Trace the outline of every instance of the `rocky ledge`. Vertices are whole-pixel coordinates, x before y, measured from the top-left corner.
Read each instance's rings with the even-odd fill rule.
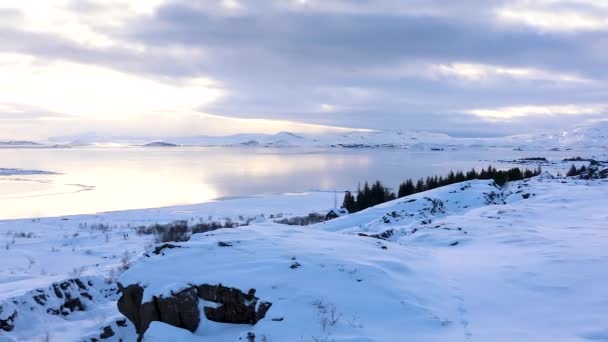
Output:
[[[265,317],[272,304],[268,302],[261,301],[255,296],[256,290],[251,288],[246,294],[238,289],[217,285],[204,284],[187,288],[177,292],[171,292],[169,296],[155,296],[149,301],[143,303],[144,289],[141,285],[130,285],[125,287],[119,284],[122,295],[118,302],[118,310],[133,323],[141,339],[152,322],[157,321],[194,332],[198,329],[201,318],[200,308],[202,307],[206,319],[220,323],[245,324],[253,325]]]

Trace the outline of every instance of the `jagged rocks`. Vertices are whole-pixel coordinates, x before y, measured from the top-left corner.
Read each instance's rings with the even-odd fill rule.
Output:
[[[16,310],[12,305],[0,303],[0,330],[6,331],[8,332],[14,330],[14,324],[18,314]]]
[[[16,297],[9,298],[4,302],[0,304],[0,331],[4,331],[8,332],[17,329],[26,328],[34,324],[32,321],[21,320],[20,317],[27,317],[21,313],[35,313],[34,316],[43,320],[45,315],[64,316],[68,316],[74,312],[79,311],[84,311],[95,303],[104,302],[117,299],[117,295],[115,286],[107,283],[104,279],[95,277],[81,277],[54,283],[45,288],[34,289]]]
[[[155,255],[159,255],[163,254],[164,256],[164,250],[167,249],[181,248],[181,246],[168,243],[165,243],[165,244],[158,246],[157,245],[151,253]],[[149,257],[151,256],[147,253],[146,252],[145,256]]]
[[[267,302],[261,302],[255,295],[255,290],[251,289],[246,294],[238,289],[225,287],[221,285],[212,285],[204,284],[197,286],[193,286],[176,293],[172,293],[170,297],[153,297],[152,301],[142,303],[144,289],[138,285],[132,285],[125,287],[119,285],[122,295],[118,302],[118,310],[135,325],[137,333],[142,337],[152,321],[158,321],[194,332],[198,327],[200,320],[199,299],[218,304],[214,307],[204,306],[205,317],[209,320],[221,323],[248,324],[254,325],[265,316],[272,304]]]
[[[115,335],[115,334],[111,326],[107,326],[103,328],[103,331],[100,335],[100,339],[107,339]]]

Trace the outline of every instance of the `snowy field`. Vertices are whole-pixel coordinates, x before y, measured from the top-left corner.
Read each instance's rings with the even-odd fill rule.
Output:
[[[545,174],[536,178],[509,184],[500,189],[490,181],[472,181],[448,186],[386,203],[368,210],[312,226],[296,227],[273,223],[279,217],[305,216],[314,211],[326,213],[333,198],[332,192],[268,196],[227,200],[197,205],[66,217],[0,221],[0,302],[0,341],[133,341],[137,339],[136,326],[117,310],[117,281],[124,287],[135,285],[143,288],[143,302],[156,302],[192,290],[194,286],[219,284],[245,292],[255,288],[255,298],[272,305],[256,325],[217,323],[206,318],[207,311],[222,305],[200,299],[194,312],[200,323],[190,331],[154,321],[143,335],[146,341],[489,341],[608,341],[608,279],[601,273],[608,268],[607,181],[560,178]],[[248,226],[193,235],[190,240],[153,254],[155,235],[138,235],[136,227],[185,220],[191,224],[216,221],[249,222]]]

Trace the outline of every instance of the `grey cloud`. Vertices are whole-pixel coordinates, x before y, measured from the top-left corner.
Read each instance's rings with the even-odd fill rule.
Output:
[[[48,34],[27,32],[14,28],[0,29],[0,39],[10,43],[0,46],[5,51],[19,51],[50,59],[65,59],[108,66],[125,71],[173,80],[196,76],[209,76],[219,81],[229,92],[223,101],[201,110],[228,116],[273,118],[334,125],[377,128],[433,129],[456,134],[503,134],[544,127],[564,125],[584,117],[521,120],[487,126],[487,122],[462,113],[465,109],[493,107],[607,102],[606,86],[608,75],[608,32],[542,32],[531,27],[498,23],[493,13],[496,8],[511,3],[507,1],[442,1],[358,0],[310,1],[310,6],[299,9],[282,1],[244,1],[245,9],[232,13],[219,8],[221,2],[171,0],[150,16],[135,19],[123,28],[96,27],[124,42],[146,46],[144,53],[122,48],[91,48]],[[578,74],[595,82],[576,84],[542,80],[502,80],[498,82],[465,82],[444,77],[431,78],[424,74],[424,64],[459,62],[533,68],[556,72]],[[380,68],[390,70],[404,64],[421,69],[419,74],[391,77],[379,76],[370,71]],[[549,9],[567,9],[591,13],[597,9],[591,4],[565,2],[557,5],[543,5]],[[80,3],[71,9],[83,13],[108,10],[93,2]],[[321,103],[336,105],[337,113],[322,113],[317,110]],[[176,55],[169,52],[172,47],[184,47],[197,53]],[[360,98],[348,89],[358,89],[369,95]]]

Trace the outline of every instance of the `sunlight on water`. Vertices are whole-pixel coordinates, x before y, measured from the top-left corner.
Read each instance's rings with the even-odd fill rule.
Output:
[[[446,172],[453,169],[466,169],[488,165],[495,152],[475,151],[410,152],[402,150],[357,150],[335,149],[331,150],[202,148],[74,148],[70,149],[0,149],[1,167],[53,171],[56,175],[20,175],[0,177],[0,219],[64,215],[198,203],[224,197],[255,195],[269,193],[302,192],[317,190],[354,190],[361,181],[380,179],[392,187],[408,177],[420,177]],[[531,153],[507,151],[514,159]],[[545,156],[558,155],[550,152],[543,152]],[[567,155],[585,155],[571,152]]]

